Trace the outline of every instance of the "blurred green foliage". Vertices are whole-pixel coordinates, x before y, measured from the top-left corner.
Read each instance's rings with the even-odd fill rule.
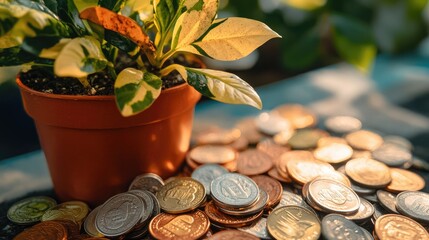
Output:
[[[374,58],[378,52],[396,54],[411,50],[416,47],[419,42],[427,36],[428,28],[424,18],[424,13],[428,0],[229,0],[224,10],[238,16],[254,18],[264,22],[284,37],[281,46],[281,58],[282,64],[286,69],[300,71],[336,62],[342,59],[354,65],[361,70],[366,71],[370,70]]]

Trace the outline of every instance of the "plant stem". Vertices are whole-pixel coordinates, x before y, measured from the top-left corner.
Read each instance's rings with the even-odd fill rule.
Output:
[[[84,87],[84,88],[89,89],[91,87],[87,78],[88,77],[81,77],[83,78],[78,78],[78,79],[82,84]]]

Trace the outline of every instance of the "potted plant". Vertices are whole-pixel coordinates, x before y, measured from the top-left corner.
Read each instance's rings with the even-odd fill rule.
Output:
[[[45,154],[56,194],[60,200],[77,199],[97,205],[113,194],[123,191],[135,176],[144,172],[153,172],[165,177],[171,176],[181,164],[188,149],[192,123],[193,109],[201,94],[222,102],[236,104],[245,104],[262,108],[260,98],[251,86],[234,74],[202,68],[203,64],[191,56],[200,55],[228,61],[244,57],[269,39],[279,36],[263,23],[245,18],[216,18],[218,0],[70,0],[58,1],[2,0],[0,4],[1,27],[0,32],[0,66],[23,65],[23,69],[17,79],[26,112],[34,119],[42,147]]]

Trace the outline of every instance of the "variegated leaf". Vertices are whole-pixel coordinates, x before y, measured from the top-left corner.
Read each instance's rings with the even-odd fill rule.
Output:
[[[137,21],[138,22],[145,22],[152,19],[153,17],[153,7],[150,0],[127,0],[121,10],[121,14],[125,16],[129,17]]]
[[[64,38],[65,39],[61,39],[58,43],[51,47],[47,49],[44,49],[40,52],[39,57],[43,58],[52,59],[56,59],[62,50],[71,40],[72,39],[68,39]]]
[[[214,59],[228,61],[236,60],[245,57],[267,41],[280,36],[263,23],[255,20],[235,17],[228,18],[215,20],[209,30],[197,40],[190,45],[184,45],[177,51],[184,51],[209,57]]]
[[[133,68],[126,68],[118,74],[115,84],[115,93],[117,105],[121,112],[122,116],[129,116],[134,115],[146,109],[157,99],[161,92],[162,80],[157,76],[153,74],[148,72],[144,72]]]
[[[99,43],[95,38],[91,37],[83,37],[81,38],[75,38],[69,42],[65,45],[56,59],[54,65],[54,71],[57,76],[64,77],[72,77],[81,78],[86,76],[92,73],[98,72],[102,70],[106,67],[108,62],[104,56]]]

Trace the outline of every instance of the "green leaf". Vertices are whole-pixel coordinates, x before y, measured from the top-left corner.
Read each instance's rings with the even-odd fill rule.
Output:
[[[116,101],[117,105],[121,112],[122,116],[131,116],[136,114],[146,109],[157,99],[161,92],[162,80],[157,76],[151,73],[139,70],[132,68],[126,68],[118,74],[117,78],[115,82],[115,91]]]
[[[132,56],[133,56],[138,52],[139,47],[132,41],[127,38],[116,32],[112,31],[106,29],[104,32],[104,37],[107,42],[118,48],[123,51],[128,53]]]
[[[286,68],[296,70],[302,70],[307,68],[311,66],[319,58],[320,54],[320,42],[321,40],[318,34],[317,29],[311,29],[306,33],[293,39],[287,39],[283,42],[282,59],[283,64]]]
[[[9,66],[16,66],[24,64],[30,62],[36,58],[35,56],[29,54],[24,51],[19,47],[12,47],[10,48],[6,48],[0,49],[0,67]]]
[[[124,5],[121,10],[121,14],[124,16],[127,16],[135,20],[139,23],[140,22],[144,23],[152,20],[153,18],[153,7],[150,0],[126,0]]]
[[[106,8],[112,11],[118,13],[121,8],[125,1],[126,0],[99,0],[98,3],[99,6]]]
[[[84,38],[77,38],[73,39],[65,45],[56,59],[54,65],[54,71],[57,76],[64,77],[72,77],[81,78],[85,77],[90,74],[101,71],[106,67],[108,62],[104,56],[101,49],[100,44],[95,38],[91,37],[86,37]]]
[[[155,16],[154,21],[155,19],[155,24],[158,30],[161,34],[161,35],[165,34],[167,30],[176,20],[178,16],[186,10],[181,3],[181,1],[173,0],[153,0],[153,3]]]
[[[58,20],[59,19],[55,12],[54,12],[49,8],[46,6],[43,0],[38,0],[40,1],[35,0],[31,1],[32,0],[14,0],[13,3],[13,4],[17,4],[23,6],[39,11],[49,14],[49,15]]]
[[[79,12],[73,0],[61,0],[59,1],[58,2],[58,14],[62,20],[66,22],[74,31],[77,36],[83,36],[88,34],[87,28],[85,24],[81,18],[79,16]]]
[[[201,38],[189,45],[185,45],[187,42],[182,45],[178,44],[178,51],[184,51],[205,56],[219,60],[230,61],[239,59],[245,57],[267,41],[273,38],[280,37],[277,33],[273,31],[263,23],[255,20],[235,17],[216,20],[208,31]]]
[[[208,97],[221,102],[233,104],[245,104],[260,109],[262,108],[262,102],[255,90],[246,82],[237,76],[231,73],[216,70],[204,69],[190,68],[175,64],[174,66],[170,67],[176,69],[189,84],[202,94]]]
[[[98,0],[73,0],[75,7],[76,5],[77,10],[79,13],[87,8],[97,6],[98,4]]]

